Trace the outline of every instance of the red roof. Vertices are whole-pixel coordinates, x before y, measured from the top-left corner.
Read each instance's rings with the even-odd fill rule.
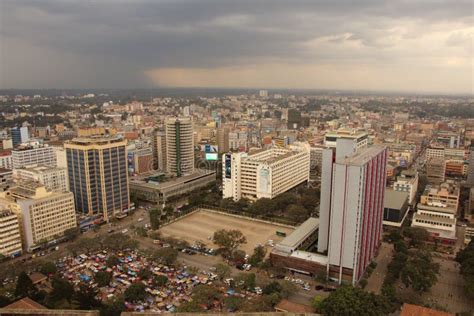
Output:
[[[284,312],[297,313],[312,313],[315,311],[309,306],[308,306],[292,302],[285,299],[283,299],[275,306],[275,310]]]
[[[454,316],[454,314],[452,314],[445,312],[439,311],[425,307],[404,303],[401,310],[400,316]]]
[[[4,307],[3,309],[27,309],[32,310],[43,309],[47,309],[47,308],[40,304],[27,297],[25,297],[11,304]]]

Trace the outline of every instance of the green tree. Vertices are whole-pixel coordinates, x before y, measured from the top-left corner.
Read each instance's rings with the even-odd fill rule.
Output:
[[[116,316],[121,314],[126,308],[124,301],[122,298],[117,298],[104,304],[102,306],[100,309],[100,315],[103,316]]]
[[[153,276],[153,282],[154,286],[159,287],[165,286],[167,283],[168,282],[168,278],[164,275],[157,275]]]
[[[401,272],[401,279],[405,286],[411,286],[415,291],[420,292],[424,292],[428,290],[435,284],[437,280],[437,276],[439,272],[439,264],[433,262],[431,255],[429,252],[421,250],[416,250],[411,252],[406,263]]]
[[[228,312],[234,312],[239,309],[242,305],[243,304],[243,300],[241,297],[235,296],[229,296],[225,298],[224,299],[224,305],[226,308]]]
[[[136,234],[140,237],[144,238],[148,237],[147,230],[143,227],[137,227],[135,230]]]
[[[318,307],[318,311],[324,315],[385,315],[389,313],[390,309],[390,305],[386,299],[382,296],[376,295],[351,286],[342,286],[333,292],[316,307]]]
[[[95,280],[97,283],[99,287],[103,287],[109,285],[111,280],[112,280],[112,274],[108,272],[104,271],[98,271],[95,275]]]
[[[79,285],[79,290],[75,293],[74,298],[78,303],[79,307],[78,309],[84,310],[88,310],[95,309],[101,307],[101,303],[96,297],[98,294],[98,290],[83,284]]]
[[[182,304],[177,308],[177,312],[180,313],[200,313],[204,311],[200,304],[193,300],[193,301],[186,302]]]
[[[106,259],[106,263],[107,267],[112,268],[110,267],[117,266],[119,264],[120,264],[119,258],[113,254]]]
[[[138,277],[142,280],[147,280],[152,278],[153,277],[153,273],[147,268],[142,268],[138,273]]]
[[[159,228],[160,224],[161,211],[159,209],[155,208],[154,208],[149,211],[149,213],[151,229],[156,230]]]
[[[250,206],[250,212],[257,215],[268,215],[272,213],[275,209],[275,204],[271,199],[265,198],[261,198],[256,201]]]
[[[165,247],[167,248],[160,248],[154,251],[153,256],[154,260],[155,260],[163,264],[170,265],[174,264],[176,261],[178,256],[178,252],[177,250],[170,247]]]
[[[14,294],[15,297],[32,297],[36,295],[37,294],[37,290],[30,278],[25,272],[21,272],[18,278],[15,289]]]
[[[76,239],[79,235],[80,234],[80,230],[79,227],[73,227],[75,228],[71,228],[64,231],[64,235],[68,240],[72,240]]]
[[[418,247],[419,246],[428,240],[429,236],[429,234],[427,230],[423,228],[417,227],[405,227],[403,230],[403,235],[408,238],[410,239],[410,245],[414,247]]]
[[[282,287],[280,283],[276,281],[273,281],[264,286],[262,290],[263,294],[267,295],[275,293],[279,293],[278,294],[282,291]]]
[[[461,267],[460,271],[464,278],[465,282],[465,287],[466,293],[469,297],[474,299],[474,241],[471,241],[463,250],[458,253],[456,257],[456,261],[460,263]]]
[[[55,264],[52,262],[46,262],[42,264],[40,268],[40,272],[45,275],[55,274],[57,272],[57,268]]]
[[[256,247],[255,246],[253,253],[250,257],[249,259],[249,263],[254,266],[256,266],[262,262],[265,257],[266,253],[266,248],[261,245],[260,245]]]
[[[228,257],[241,245],[247,242],[246,238],[241,231],[237,230],[228,230],[222,229],[214,233],[213,239],[214,243],[222,249],[224,256]]]
[[[210,285],[198,285],[193,289],[192,294],[192,298],[197,304],[204,305],[208,307],[212,305],[214,301],[220,301],[222,297],[222,295],[218,289]]]
[[[69,302],[70,302],[74,294],[74,289],[71,283],[64,279],[57,275],[53,277],[52,282],[52,287],[53,289],[50,296],[52,300],[56,302],[65,299]]]
[[[307,209],[301,205],[295,204],[288,207],[286,212],[289,219],[296,222],[302,222],[306,220],[309,216],[310,215]]]
[[[143,301],[146,297],[145,285],[140,282],[136,282],[132,284],[125,290],[124,295],[125,300],[128,301],[132,302]]]
[[[227,265],[223,263],[217,263],[215,266],[216,271],[215,269],[216,274],[221,281],[229,277],[231,273],[231,268]]]

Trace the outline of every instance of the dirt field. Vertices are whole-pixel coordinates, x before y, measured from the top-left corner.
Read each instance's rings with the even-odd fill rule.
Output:
[[[163,236],[176,238],[185,240],[192,244],[198,241],[205,243],[208,247],[217,248],[208,238],[216,231],[222,229],[237,229],[241,231],[247,239],[247,244],[242,245],[241,249],[251,254],[258,243],[265,244],[271,238],[275,244],[284,238],[276,236],[276,230],[290,234],[294,229],[283,227],[276,225],[258,222],[223,214],[213,213],[201,210],[171,224],[165,226],[159,229]]]

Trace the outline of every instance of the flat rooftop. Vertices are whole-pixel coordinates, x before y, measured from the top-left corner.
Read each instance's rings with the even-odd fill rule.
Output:
[[[405,203],[408,199],[408,192],[396,191],[392,189],[387,189],[385,190],[384,203],[384,208],[388,208],[397,210],[401,210],[405,204]]]
[[[167,181],[161,182],[146,182],[145,180],[136,178],[130,179],[130,183],[154,189],[166,190],[167,189],[179,185],[185,184],[189,182],[192,182],[196,180],[206,176],[215,175],[215,171],[205,170],[201,170],[192,174],[172,179]]]
[[[296,247],[309,237],[311,234],[319,228],[320,221],[318,218],[310,217],[298,227],[289,235],[285,239],[279,243],[282,246],[289,247],[291,248]]]
[[[384,146],[375,145],[364,149],[363,149],[357,152],[353,155],[349,157],[345,158],[341,158],[336,161],[336,163],[341,164],[345,164],[355,166],[360,166],[364,165],[368,162],[374,157],[384,150],[386,150]]]

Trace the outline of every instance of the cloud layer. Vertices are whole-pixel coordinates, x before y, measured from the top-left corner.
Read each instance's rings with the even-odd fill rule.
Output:
[[[472,93],[474,86],[474,16],[473,1],[377,0],[346,1],[342,0],[308,1],[178,0],[134,1],[106,0],[97,1],[47,0],[0,0],[0,88],[128,88],[162,86],[225,87],[325,88],[429,92]]]

